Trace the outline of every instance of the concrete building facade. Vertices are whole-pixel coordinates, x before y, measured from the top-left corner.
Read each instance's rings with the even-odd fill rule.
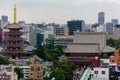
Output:
[[[109,77],[109,68],[100,68],[102,67],[98,68],[97,67],[93,69],[92,74],[92,79],[90,80],[110,80]]]
[[[68,21],[67,24],[69,31],[68,30],[69,35],[73,35],[76,30],[77,32],[77,30],[81,32],[83,32],[84,31],[85,23],[83,20],[70,20],[72,21]]]
[[[43,60],[36,56],[34,56],[30,58],[30,71],[29,78],[32,79],[39,80],[43,80],[43,69],[44,71],[43,66]]]
[[[14,67],[11,63],[10,65],[0,65],[0,80],[18,80],[18,76],[14,71]]]
[[[103,25],[105,22],[105,13],[103,12],[99,12],[98,15],[98,23],[99,25]]]

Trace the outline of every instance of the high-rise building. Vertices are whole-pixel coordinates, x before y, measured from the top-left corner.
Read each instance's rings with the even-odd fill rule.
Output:
[[[85,31],[84,30],[85,22],[82,20],[70,20],[72,21],[68,21],[67,24],[67,25],[69,29],[69,35],[73,35],[76,30],[77,32],[77,30],[81,32]]]
[[[68,34],[68,27],[64,26],[58,26],[60,27],[55,27],[55,32],[56,36],[67,36]]]
[[[1,18],[1,24],[2,30],[8,23],[8,16],[4,15],[2,15]]]
[[[103,25],[105,21],[105,13],[103,12],[99,12],[98,15],[98,23],[99,25]]]
[[[40,43],[41,45],[44,40],[44,34],[38,33],[36,33],[37,37],[37,47],[38,45],[39,47]]]
[[[8,22],[8,16],[4,15],[2,15],[1,20],[6,23]]]
[[[106,22],[106,32],[109,37],[112,37],[113,35],[113,31],[114,31],[113,27],[113,23],[108,22],[107,24]]]
[[[30,25],[28,28],[28,41],[30,44],[31,45],[35,47],[36,45],[36,30],[34,26]]]
[[[120,25],[116,25],[114,28],[114,37],[112,38],[116,39],[119,39],[120,37]]]
[[[112,19],[111,22],[112,23],[115,25],[117,25],[119,21],[117,20],[119,19]]]

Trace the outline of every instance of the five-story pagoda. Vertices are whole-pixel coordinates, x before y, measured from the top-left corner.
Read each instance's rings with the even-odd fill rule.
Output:
[[[4,49],[7,54],[8,54],[10,59],[22,59],[22,56],[21,58],[23,51],[22,47],[23,49],[23,38],[22,40],[21,36],[23,33],[21,31],[22,27],[18,24],[16,22],[16,6],[15,4],[14,11],[14,20],[13,24],[9,24],[4,28],[8,30],[4,32]]]

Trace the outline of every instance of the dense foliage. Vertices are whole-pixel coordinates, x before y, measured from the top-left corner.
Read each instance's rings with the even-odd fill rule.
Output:
[[[39,45],[37,49],[32,52],[33,55],[36,55],[42,58],[46,61],[54,61],[58,59],[58,57],[62,55],[63,53],[63,47],[59,45],[47,44],[45,45]]]
[[[107,39],[107,45],[113,47],[117,49],[120,49],[120,39],[116,39],[111,38]]]
[[[23,78],[23,74],[20,68],[16,67],[15,69],[14,67],[14,71],[18,74],[18,79]]]
[[[50,78],[55,77],[55,80],[70,80],[73,74],[73,72],[71,71],[75,70],[75,65],[73,63],[62,61],[56,61],[55,60],[54,65],[51,70],[51,73]]]
[[[2,63],[2,65],[6,64],[10,64],[10,62],[7,58],[3,57],[0,57],[0,66]]]

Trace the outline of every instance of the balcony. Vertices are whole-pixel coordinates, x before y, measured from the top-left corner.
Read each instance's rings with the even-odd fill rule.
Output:
[[[10,35],[14,34],[12,35],[22,35],[23,33],[19,31],[17,32],[4,32],[4,34],[8,34],[7,35],[9,34]]]
[[[23,51],[21,50],[5,50],[6,53],[23,53]]]
[[[76,62],[91,62],[93,60],[91,59],[86,59],[74,58],[67,58],[66,62],[67,61]]]
[[[4,40],[13,41],[20,41],[24,39],[20,38],[4,38]]]
[[[6,47],[22,47],[23,46],[23,42],[22,44],[5,44]]]
[[[95,59],[95,57],[67,57],[67,59],[87,59],[85,60],[91,59]]]

